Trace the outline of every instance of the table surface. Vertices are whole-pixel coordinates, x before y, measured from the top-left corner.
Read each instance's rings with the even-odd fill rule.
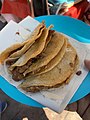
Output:
[[[43,20],[45,20],[45,22],[47,26],[51,24],[51,22],[54,26],[54,29],[67,35],[69,35],[69,36],[85,43],[90,43],[90,34],[89,36],[90,31],[90,27],[84,23],[78,20],[73,19],[69,17],[63,16],[43,16],[35,18],[37,20],[41,22]],[[6,81],[4,78],[0,77],[0,88],[9,96],[19,102],[21,102],[28,105],[32,106],[43,107],[43,106],[30,98],[26,96],[15,88],[15,87],[11,85],[7,82]],[[87,95],[89,92],[90,94],[90,84],[87,83],[90,83],[90,74],[89,72],[87,76],[81,85],[80,86],[76,93],[75,93],[73,97],[69,103],[75,102],[76,101]],[[8,89],[5,88],[9,87],[8,88]]]
[[[17,119],[21,120],[21,119],[26,116],[29,120],[38,120],[39,117],[39,120],[53,120],[55,117],[56,119],[57,120],[60,118],[60,114],[56,114],[56,112],[49,110],[51,109],[43,108],[44,109],[40,108],[34,107],[29,106],[19,103],[16,101],[7,96],[4,92],[0,90],[0,100],[3,101],[8,101],[8,106],[7,108],[2,115],[2,120],[8,120],[6,119],[13,120],[19,120]],[[78,101],[68,105],[65,109],[69,111],[73,111],[76,112],[74,111],[78,112],[78,113],[82,118],[84,120],[90,120],[90,116],[89,118],[90,114],[90,94],[86,96]],[[83,104],[84,103],[86,104]],[[12,111],[14,112],[11,112]]]

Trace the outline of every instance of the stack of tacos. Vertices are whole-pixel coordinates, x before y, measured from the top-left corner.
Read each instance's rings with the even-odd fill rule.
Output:
[[[16,44],[10,47],[3,51],[0,55],[0,60],[1,64],[6,64],[8,71],[8,73],[12,75],[13,80],[18,81],[25,79],[24,80],[21,84],[20,87],[24,90],[28,92],[36,92],[42,90],[50,89],[51,88],[55,88],[60,86],[65,83],[68,83],[71,79],[71,78],[77,69],[79,64],[79,59],[76,51],[72,45],[71,45],[66,37],[60,33],[56,32],[55,30],[51,30],[51,27],[52,29],[53,25],[51,25],[47,28],[44,23],[43,21],[42,23],[40,23],[30,36],[29,39],[24,41],[24,42]]]

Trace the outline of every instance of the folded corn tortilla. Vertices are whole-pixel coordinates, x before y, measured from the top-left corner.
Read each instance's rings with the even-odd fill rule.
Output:
[[[34,30],[34,34],[35,33],[32,37],[30,37],[28,41],[24,46],[25,47],[21,47],[23,48],[15,52],[8,57],[13,58],[19,57],[18,58],[24,54],[32,45],[37,39],[38,41],[38,39],[41,35],[43,31],[45,28],[45,26],[41,27],[43,28],[38,28],[41,29],[36,32],[36,34]],[[36,28],[36,30],[37,30],[37,29]]]
[[[79,60],[77,56],[76,50],[69,44],[68,44],[66,49],[65,54],[62,59],[59,63],[58,65],[48,72],[45,73],[37,76],[31,76],[30,78],[30,76],[20,85],[20,89],[21,88],[26,91],[29,92],[35,92],[45,89],[45,90],[50,88],[59,87],[61,85],[70,78],[71,79],[72,74],[76,71],[76,67],[77,68],[79,64]]]
[[[43,21],[42,23],[39,24],[32,33],[28,39],[21,43],[17,43],[5,49],[0,55],[0,63],[3,63],[5,60],[6,59],[10,56],[12,58],[18,57],[19,56],[23,53],[25,52],[26,48],[28,48],[33,42],[34,40],[35,42],[35,38],[36,39],[40,36],[42,32],[39,32],[43,30],[42,29],[45,25]],[[29,41],[29,45],[28,43]],[[18,51],[20,52],[17,52]]]
[[[39,69],[38,68],[35,72],[34,70],[32,74],[39,75],[47,72],[53,69],[62,59],[65,53],[67,46],[67,38],[65,38],[65,40],[64,44],[59,52],[48,64],[44,66]]]
[[[42,52],[40,56],[41,56],[35,63],[31,63],[33,64],[25,71],[24,75],[26,75],[26,74],[34,71],[48,64],[58,53],[61,49],[64,44],[65,40],[64,38],[65,38],[62,34],[55,32],[54,32],[52,37],[44,52]],[[63,57],[63,52],[62,55]]]
[[[10,66],[15,63],[16,61],[15,57],[14,59],[13,59],[9,57],[6,61],[6,64],[10,65],[9,66],[8,68],[12,75],[12,77],[15,81],[19,81],[25,78],[25,77],[27,77],[22,74],[27,70],[30,65],[38,59],[40,58],[40,56],[36,56],[36,57],[28,61],[25,65],[21,66],[19,66],[15,67],[12,71],[10,67]],[[49,33],[47,38],[46,41],[43,51],[45,51],[45,50],[51,39],[51,37],[55,31],[53,30],[49,30]]]
[[[17,66],[22,66],[26,64],[30,59],[35,57],[39,54],[41,53],[44,48],[46,41],[46,40],[48,36],[49,31],[53,26],[52,25],[50,26],[49,27],[44,29],[41,36],[40,35],[40,39],[39,37],[37,41],[35,41],[35,42],[29,49],[25,54],[24,54],[11,66],[10,67],[11,70]]]

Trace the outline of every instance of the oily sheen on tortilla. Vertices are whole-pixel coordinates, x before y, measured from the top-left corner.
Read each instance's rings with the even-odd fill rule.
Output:
[[[22,89],[28,92],[36,92],[42,90],[48,89],[51,88],[58,87],[63,83],[69,79],[71,75],[75,72],[76,68],[78,67],[79,59],[77,59],[77,54],[75,49],[69,44],[68,44],[66,49],[65,54],[62,59],[57,66],[56,66],[51,70],[50,71],[40,75],[36,76],[32,76],[27,78],[20,86]]]

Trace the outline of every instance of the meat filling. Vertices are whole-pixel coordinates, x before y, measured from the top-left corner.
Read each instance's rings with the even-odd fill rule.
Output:
[[[37,60],[38,58],[39,60],[39,56],[37,56],[37,57],[32,59],[27,62],[28,63],[22,66],[17,66],[12,72],[11,70],[12,74],[12,78],[16,81],[19,81],[25,78],[26,77],[22,74],[27,70],[28,66],[29,68],[31,64],[36,62]]]
[[[12,72],[12,77],[15,81],[19,81],[25,78],[25,76],[23,74],[32,63],[31,59],[29,62],[28,60],[28,63],[22,66],[17,66]]]

